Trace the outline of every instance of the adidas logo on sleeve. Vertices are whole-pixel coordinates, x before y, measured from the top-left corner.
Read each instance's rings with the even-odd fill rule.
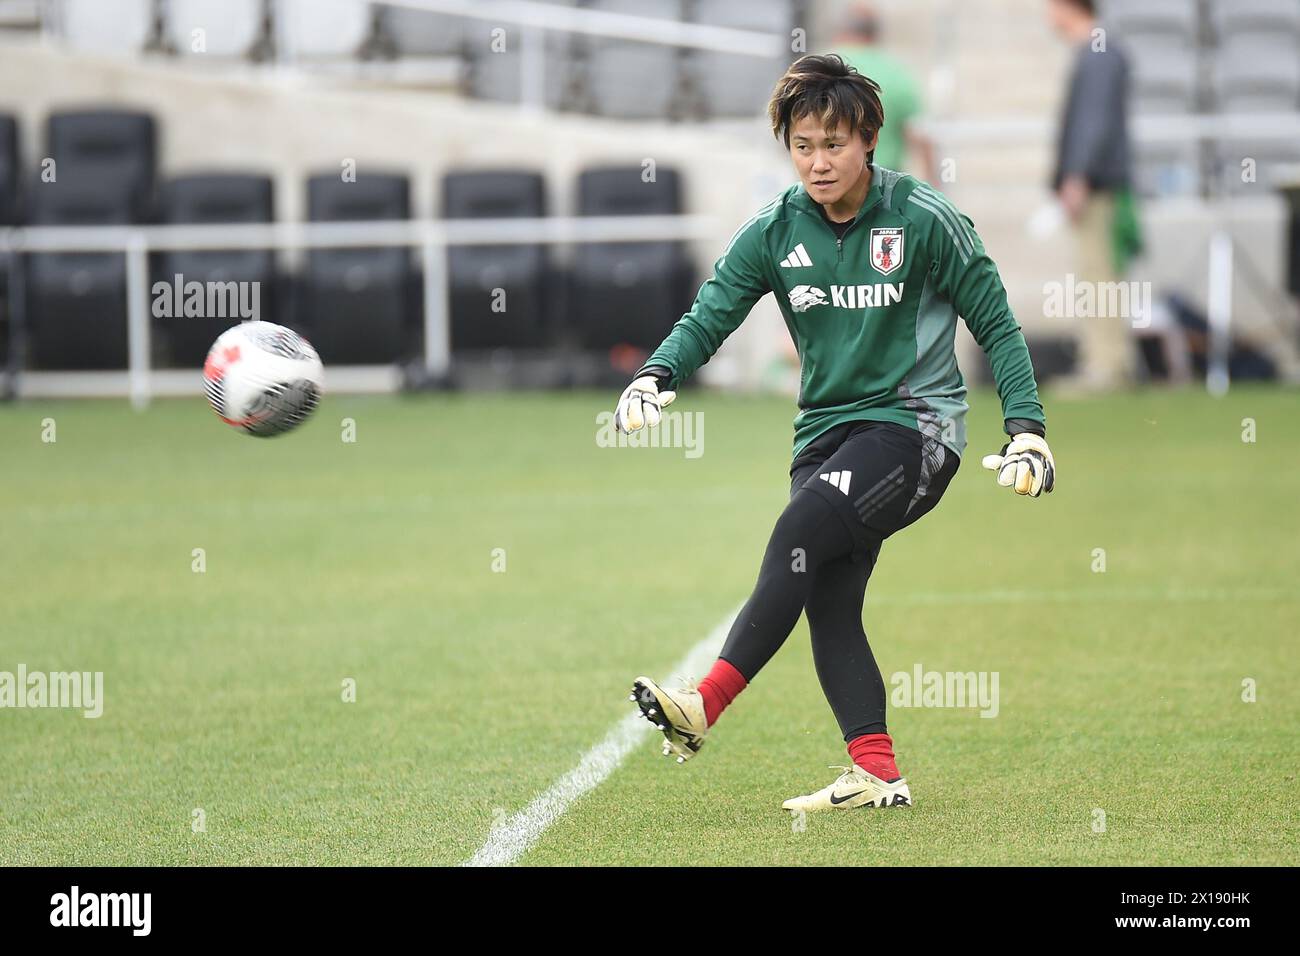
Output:
[[[803,244],[799,243],[795,247],[780,263],[780,267],[791,268],[811,267],[813,264]]]

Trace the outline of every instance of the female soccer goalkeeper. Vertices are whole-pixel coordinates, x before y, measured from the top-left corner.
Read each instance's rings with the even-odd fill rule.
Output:
[[[991,361],[1010,442],[982,462],[1018,494],[1036,496],[1053,488],[1054,468],[1030,357],[997,271],[970,222],[940,193],[912,177],[872,165],[876,137],[885,119],[877,85],[832,55],[809,55],[794,63],[776,86],[768,110],[774,134],[787,145],[800,180],[761,209],[734,234],[693,303],[618,400],[615,425],[626,432],[657,425],[677,386],[707,361],[765,293],[774,292],[801,359],[802,373],[794,440],[791,497],[771,533],[754,591],[737,617],[717,661],[697,688],[666,689],[645,676],[636,679],[632,698],[666,736],[664,750],[682,762],[698,752],[714,722],[776,652],[806,610],[817,674],[848,746],[853,765],[827,788],[783,802],[790,811],[910,805],[912,794],[897,768],[885,721],[885,686],[861,625],[865,587],[885,539],[934,509],[957,469],[965,444],[966,388],[954,356],[955,325],[959,314]]]

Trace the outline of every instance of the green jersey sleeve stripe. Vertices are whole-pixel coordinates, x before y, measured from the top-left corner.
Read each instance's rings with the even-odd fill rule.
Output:
[[[973,249],[968,250],[965,237],[958,234],[939,208],[913,194],[907,200],[932,213],[949,235],[953,243],[964,264],[968,263],[970,257],[973,253]]]
[[[976,238],[973,231],[962,214],[946,195],[938,192],[925,184],[920,184],[913,192],[942,210],[955,228],[973,245]]]
[[[950,220],[960,233],[966,237],[973,248],[977,238],[963,215],[947,196],[935,190],[925,183],[921,183],[914,191],[946,211]]]
[[[914,191],[919,194],[934,201],[943,207],[954,217],[959,220],[963,218],[961,212],[951,200],[948,195],[936,189],[927,183],[919,182]]]
[[[730,252],[732,247],[740,236],[756,221],[764,215],[770,212],[781,200],[781,195],[779,195],[772,200],[758,211],[738,228],[728,241],[721,255],[725,257]]]

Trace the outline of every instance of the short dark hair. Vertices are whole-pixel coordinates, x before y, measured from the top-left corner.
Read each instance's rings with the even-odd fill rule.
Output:
[[[1097,13],[1095,0],[1058,0],[1076,8],[1092,17],[1096,17]]]
[[[834,131],[844,120],[868,142],[885,123],[884,110],[880,97],[881,88],[877,83],[860,73],[836,54],[805,55],[791,65],[775,86],[768,108],[773,134],[789,148],[792,127],[806,116],[817,116],[826,132]],[[874,160],[874,147],[866,156],[869,163]]]

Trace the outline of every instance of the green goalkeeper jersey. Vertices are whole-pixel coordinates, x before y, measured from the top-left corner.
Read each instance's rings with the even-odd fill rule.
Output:
[[[957,316],[961,315],[979,345],[989,357],[1005,419],[1020,419],[1046,425],[1029,353],[996,268],[969,220],[942,194],[913,177],[877,166],[866,199],[852,224],[840,239],[801,183],[784,191],[736,230],[693,303],[641,370],[661,366],[670,370],[669,388],[676,388],[710,358],[766,292],[774,293],[800,358],[801,374],[793,452],[795,457],[821,433],[848,420],[883,420],[911,426],[960,455],[965,449],[966,386],[956,360],[954,346]]]

